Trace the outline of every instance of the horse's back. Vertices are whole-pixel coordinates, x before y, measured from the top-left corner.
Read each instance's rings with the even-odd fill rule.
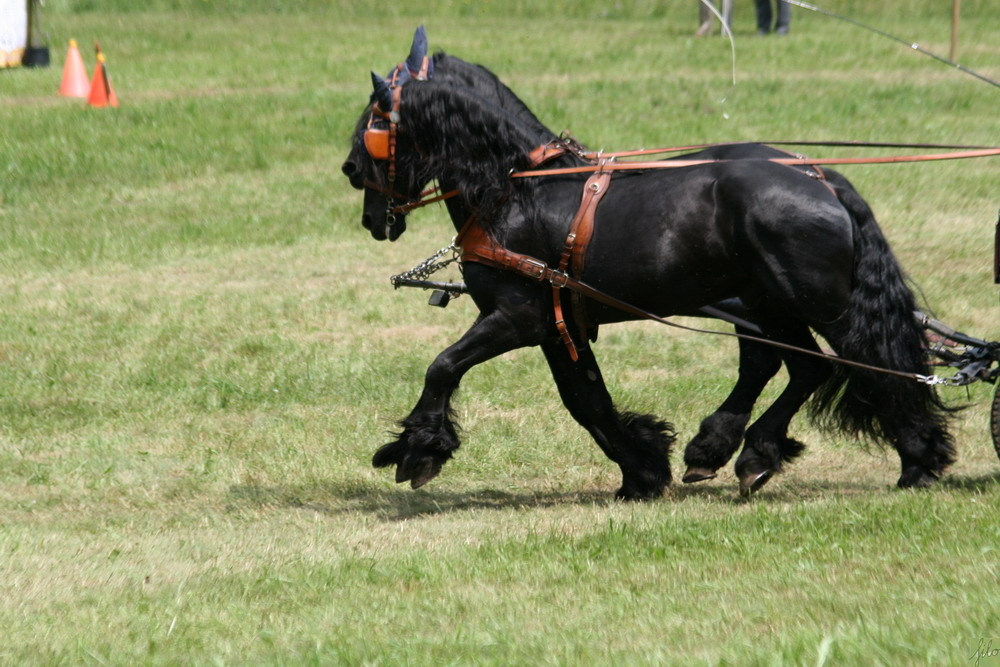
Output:
[[[807,320],[830,319],[842,311],[850,289],[853,266],[853,229],[851,217],[828,186],[798,170],[764,160],[744,160],[677,169],[658,170],[617,177],[602,202],[588,259],[589,277],[624,291],[639,292],[644,302],[662,312],[679,312],[729,296],[768,301],[775,307],[795,309]]]

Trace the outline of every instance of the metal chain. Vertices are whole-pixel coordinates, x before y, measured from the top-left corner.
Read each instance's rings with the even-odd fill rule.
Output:
[[[426,280],[428,277],[451,264],[459,260],[459,249],[455,244],[453,239],[449,245],[442,248],[430,257],[408,271],[395,275],[391,276],[390,280],[394,288],[399,288],[404,281],[417,280]],[[440,262],[436,261],[448,252],[452,252],[452,256],[444,261]]]

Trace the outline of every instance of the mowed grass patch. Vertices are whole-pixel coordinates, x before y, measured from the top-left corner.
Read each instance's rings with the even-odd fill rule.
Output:
[[[404,521],[354,520],[350,529],[316,505],[265,507],[249,515],[236,511],[202,517],[197,528],[171,525],[137,543],[121,540],[133,525],[105,525],[85,542],[58,541],[74,547],[82,565],[53,592],[33,574],[58,562],[39,547],[47,542],[39,533],[20,535],[18,544],[33,556],[20,559],[5,579],[22,589],[15,609],[50,626],[55,615],[98,637],[86,644],[91,656],[142,655],[154,660],[194,654],[241,661],[463,661],[491,664],[587,661],[652,663],[688,661],[757,663],[814,661],[819,656],[846,661],[958,662],[954,656],[972,656],[979,638],[998,621],[995,601],[979,592],[983,581],[996,580],[991,534],[954,523],[955,514],[986,523],[998,507],[983,490],[952,488],[921,495],[870,490],[862,497],[827,496],[748,504],[721,498],[670,498],[670,502],[631,507],[574,495],[557,499],[489,496],[452,502],[448,493],[430,492],[425,502],[436,506]],[[21,650],[12,657],[66,658],[51,632],[14,635]],[[970,613],[957,620],[936,612],[959,606]],[[906,535],[905,545],[887,548],[895,535]],[[100,606],[111,595],[118,601],[113,609]],[[382,497],[383,506],[396,506],[394,498]],[[115,629],[114,638],[101,635],[107,626]],[[380,496],[370,488],[368,503]]]
[[[731,468],[704,486],[674,485],[660,501],[626,506],[610,500],[620,474],[564,411],[539,350],[519,350],[469,372],[455,400],[464,444],[438,480],[418,491],[394,485],[391,471],[371,469],[370,458],[418,397],[428,362],[470,325],[477,313],[467,297],[442,310],[425,307],[426,293],[391,289],[387,279],[446,245],[454,232],[441,206],[415,212],[400,243],[376,244],[359,224],[360,198],[339,173],[351,129],[370,92],[368,70],[385,72],[404,56],[414,26],[426,23],[432,46],[489,66],[550,126],[604,149],[734,140],[833,138],[1000,144],[992,89],[906,49],[825,17],[797,11],[789,38],[754,40],[751,6],[737,7],[737,86],[730,91],[730,54],[723,39],[694,39],[695,10],[681,3],[432,3],[421,9],[385,8],[376,16],[350,3],[100,3],[46,2],[55,67],[2,73],[0,80],[0,522],[0,658],[10,663],[115,663],[576,664],[968,663],[982,642],[997,639],[996,567],[997,459],[988,438],[986,408],[993,386],[942,390],[951,403],[969,403],[954,424],[961,461],[930,493],[896,492],[897,456],[796,419],[791,430],[809,449],[751,503],[739,501]],[[967,332],[995,340],[997,296],[989,275],[998,163],[992,160],[843,168],[873,208],[902,263],[939,318]],[[620,407],[662,415],[677,427],[676,475],[683,446],[732,387],[737,361],[735,341],[637,323],[604,328],[594,350]],[[97,111],[54,95],[67,38],[102,41],[122,108]],[[937,48],[947,45],[948,27],[937,3],[830,6]],[[963,2],[962,61],[997,78],[996,19],[984,2]],[[806,148],[811,155],[887,154],[886,150]],[[766,391],[757,414],[781,391],[783,375]],[[560,27],[538,38],[540,21]]]

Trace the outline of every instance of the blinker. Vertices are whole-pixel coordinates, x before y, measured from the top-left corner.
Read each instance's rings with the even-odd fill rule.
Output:
[[[376,160],[385,160],[389,159],[389,136],[390,134],[388,129],[384,129],[368,128],[363,135],[364,146],[371,157]]]

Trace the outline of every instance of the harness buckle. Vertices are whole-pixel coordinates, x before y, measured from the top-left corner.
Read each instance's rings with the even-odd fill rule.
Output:
[[[525,276],[540,281],[544,279],[548,267],[544,262],[530,257],[523,256],[518,258],[515,270]]]
[[[548,280],[555,288],[564,288],[568,285],[570,278],[566,272],[552,270]]]

